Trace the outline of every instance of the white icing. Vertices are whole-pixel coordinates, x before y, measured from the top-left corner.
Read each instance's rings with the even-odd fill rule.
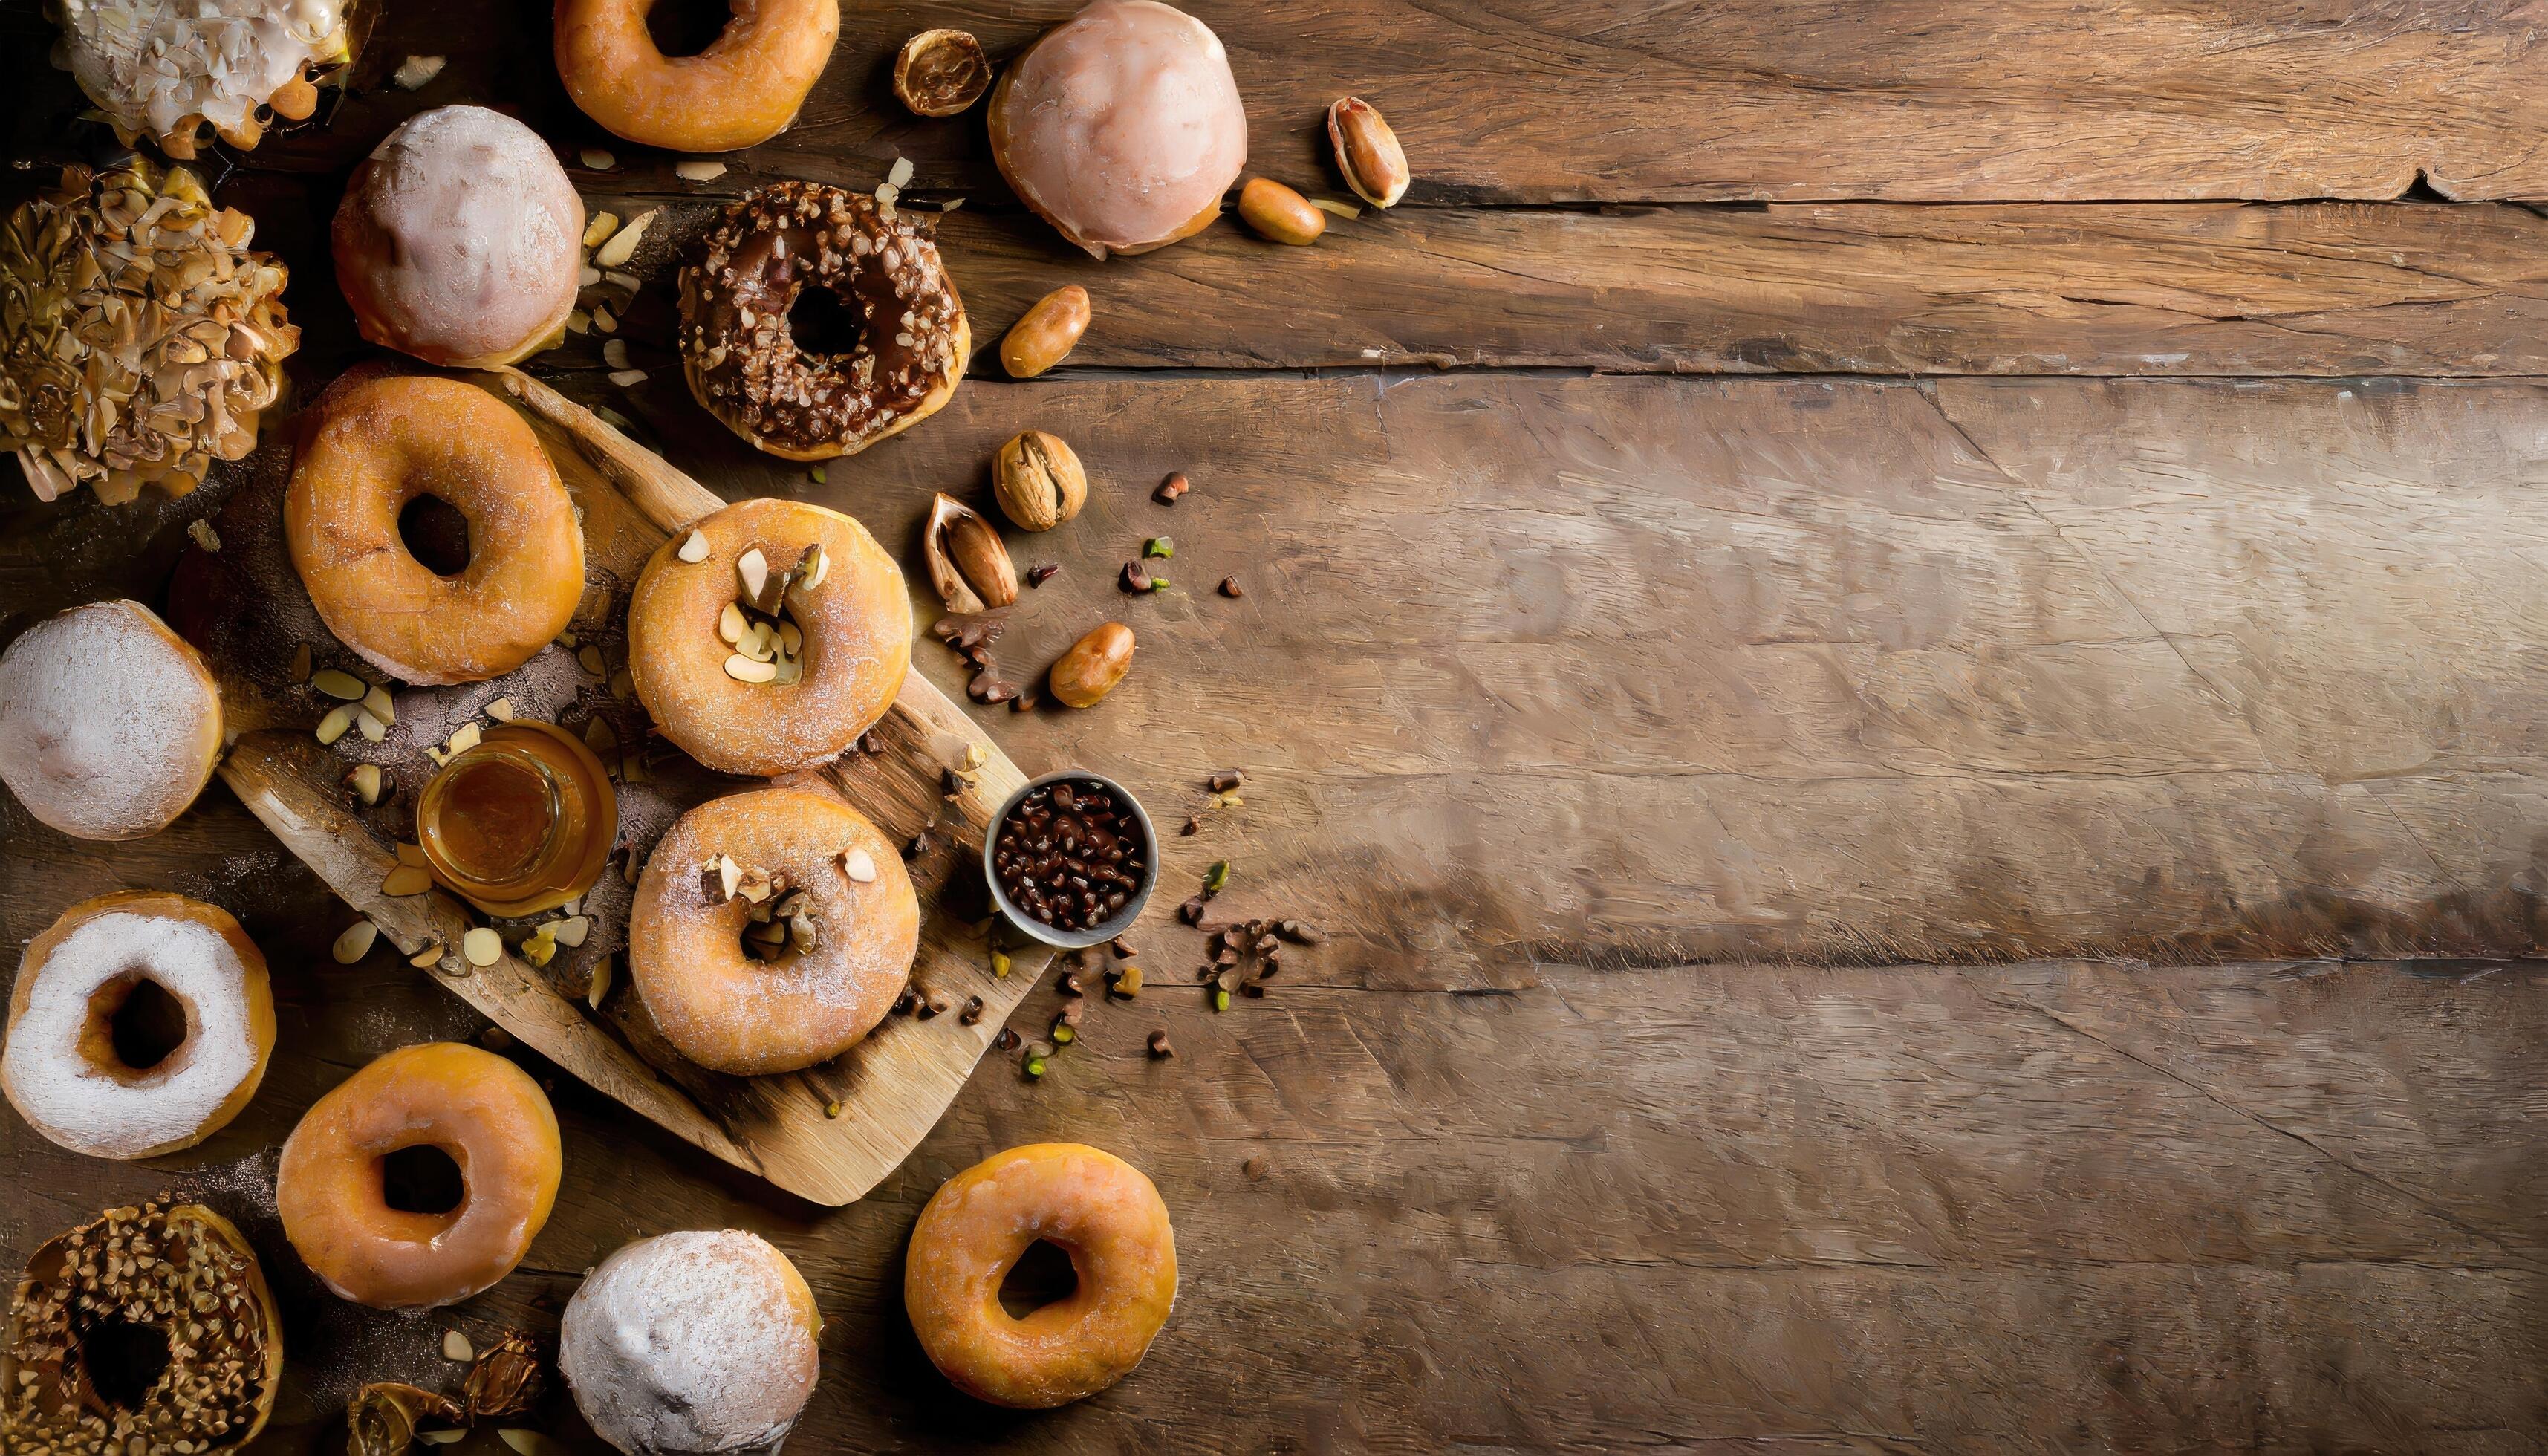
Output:
[[[1006,137],[1003,169],[1020,192],[1098,253],[1159,241],[1218,201],[1236,179],[1247,158],[1247,122],[1223,45],[1203,22],[1154,0],[1099,0],[1035,46],[1001,98]]]
[[[818,1368],[816,1344],[790,1298],[787,1260],[754,1233],[730,1230],[676,1232],[633,1242],[614,1253],[590,1275],[563,1312],[558,1363],[587,1421],[606,1440],[630,1456],[775,1451],[793,1425],[813,1388]]]
[[[342,207],[356,218],[353,256],[348,258],[347,220],[339,216],[336,242],[339,279],[363,291],[403,337],[379,341],[432,357],[464,360],[510,351],[553,324],[572,305],[580,265],[584,206],[546,143],[531,129],[510,117],[477,106],[450,106],[418,114],[398,128],[375,149]]]
[[[330,62],[343,52],[347,35],[337,0],[60,0],[69,65],[82,89],[127,132],[168,137],[190,117],[201,116],[227,134],[245,132],[254,112],[313,61]]]
[[[186,650],[144,608],[126,600],[77,606],[37,624],[0,655],[0,778],[43,821],[77,837],[110,841],[151,833],[184,810],[206,782],[219,729],[219,698]]]
[[[128,1158],[195,1134],[260,1068],[246,1001],[247,966],[225,937],[196,921],[117,911],[97,916],[72,930],[41,964],[21,971],[36,978],[25,1009],[12,1024],[0,1066],[11,1099],[47,1137],[73,1150],[99,1157]],[[135,971],[154,981],[189,1008],[187,1041],[158,1066],[127,1082],[95,1068],[78,1047],[91,1016],[91,997],[104,985]]]

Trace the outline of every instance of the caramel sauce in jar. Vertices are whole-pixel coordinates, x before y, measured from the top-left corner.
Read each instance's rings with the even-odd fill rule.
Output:
[[[582,741],[552,724],[525,719],[491,727],[478,745],[453,758],[428,781],[417,802],[417,840],[434,879],[491,915],[517,918],[552,909],[581,896],[596,881],[615,842],[618,825],[616,803],[605,767]]]

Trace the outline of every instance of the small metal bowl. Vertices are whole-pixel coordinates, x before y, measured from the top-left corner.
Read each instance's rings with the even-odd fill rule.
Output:
[[[1099,946],[1128,931],[1140,915],[1158,882],[1160,845],[1154,825],[1137,797],[1120,782],[1094,772],[1074,769],[1047,774],[1029,781],[1003,802],[985,834],[982,865],[994,904],[1015,928],[1040,943],[1067,951]],[[1011,900],[992,864],[1001,825],[1034,789],[1059,781],[1091,781],[1108,789],[1128,808],[1138,825],[1149,850],[1138,887],[1116,915],[1085,931],[1064,931],[1039,921]]]

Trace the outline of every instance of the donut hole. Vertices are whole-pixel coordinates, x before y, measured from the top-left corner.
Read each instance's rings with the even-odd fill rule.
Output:
[[[1037,1311],[1071,1297],[1077,1291],[1078,1279],[1075,1263],[1066,1249],[1041,1237],[1028,1246],[1006,1272],[997,1294],[1002,1308],[1013,1320],[1023,1320]]]
[[[655,0],[647,14],[647,30],[659,53],[668,58],[695,56],[714,45],[733,18],[733,8],[724,0]]]
[[[114,1318],[91,1326],[79,1338],[77,1358],[91,1388],[109,1405],[127,1410],[139,1410],[152,1390],[159,1384],[171,1361],[171,1349],[166,1333],[156,1326]]]
[[[787,314],[788,327],[796,348],[806,355],[821,357],[848,355],[859,349],[865,332],[865,322],[841,297],[828,288],[802,287]]]
[[[169,1060],[186,1043],[192,1028],[185,1004],[150,977],[135,971],[110,981],[91,994],[89,1035],[82,1040],[93,1063],[108,1074],[128,1079],[147,1075]]]
[[[403,506],[398,521],[399,536],[410,555],[421,565],[440,578],[453,578],[465,572],[471,560],[469,519],[452,504],[430,494],[419,494]]]
[[[458,1210],[466,1194],[465,1178],[456,1160],[443,1148],[429,1143],[398,1148],[379,1159],[384,1203],[393,1211],[429,1217],[452,1215]]]

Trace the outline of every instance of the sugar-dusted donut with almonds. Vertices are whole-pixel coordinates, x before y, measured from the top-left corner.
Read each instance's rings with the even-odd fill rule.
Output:
[[[946,405],[962,376],[970,353],[969,327],[962,304],[933,237],[910,217],[883,208],[873,197],[808,182],[787,181],[758,190],[728,208],[704,237],[700,258],[681,272],[680,338],[685,380],[701,406],[754,447],[790,460],[818,460],[856,453],[916,423]],[[856,330],[844,348],[810,347],[796,336],[793,313],[807,289],[831,293]]]
[[[797,1420],[819,1377],[818,1339],[823,1323],[809,1287],[785,1255],[750,1231],[726,1230],[673,1232],[628,1243],[600,1262],[569,1301],[561,1320],[558,1362],[581,1413],[602,1439],[634,1456],[775,1452]]]

